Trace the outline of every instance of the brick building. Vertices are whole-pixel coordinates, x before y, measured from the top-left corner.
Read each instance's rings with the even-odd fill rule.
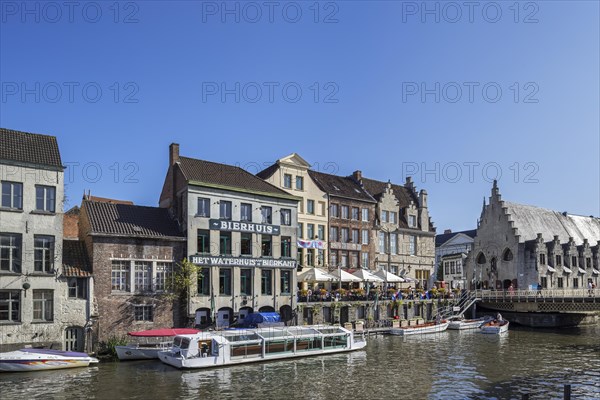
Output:
[[[185,237],[181,234],[177,224],[171,218],[167,210],[162,208],[139,206],[97,198],[92,200],[87,195],[82,202],[79,221],[79,236],[84,245],[93,270],[95,299],[93,314],[94,318],[93,331],[95,342],[105,342],[111,337],[125,335],[127,332],[157,328],[181,326],[187,322],[181,315],[179,302],[167,295],[172,275],[178,264],[185,256]]]
[[[254,311],[279,311],[285,321],[291,319],[295,307],[296,269],[297,209],[299,199],[238,167],[179,156],[179,145],[171,144],[169,151],[169,166],[160,199],[160,206],[170,210],[184,231],[187,238],[187,256],[199,269],[198,277],[189,306],[190,311],[195,311],[196,325],[205,326],[214,323],[219,327],[224,327]]]

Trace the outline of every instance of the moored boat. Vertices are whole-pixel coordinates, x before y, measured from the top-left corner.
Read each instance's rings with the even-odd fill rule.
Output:
[[[422,334],[435,333],[444,331],[448,328],[449,322],[443,319],[440,323],[432,322],[411,326],[402,327],[396,328],[392,328],[389,333],[393,335],[406,336],[411,335]]]
[[[342,327],[336,326],[292,326],[290,327],[274,327],[251,329],[246,329],[212,332],[203,332],[193,335],[179,335],[174,338],[174,344],[172,350],[159,352],[159,359],[163,362],[177,368],[205,368],[225,366],[246,363],[346,352],[362,349],[367,345],[364,339],[355,339],[353,332]]]
[[[501,334],[507,332],[509,327],[509,320],[496,320],[496,319],[483,324],[480,328],[480,332],[487,334]]]
[[[0,353],[0,372],[23,372],[60,369],[82,367],[86,367],[93,363],[98,363],[98,359],[91,357],[86,353],[45,349],[39,349],[28,348],[10,352]]]
[[[120,346],[114,346],[119,360],[131,360],[158,359],[158,351],[164,351],[169,350],[172,346],[174,337],[181,334],[194,334],[200,332],[196,329],[184,328],[174,328],[170,329],[158,329],[133,332],[129,332],[128,335],[135,338],[138,338],[138,342]]]
[[[450,319],[448,329],[455,330],[477,329],[481,327],[482,325],[490,320],[490,317],[482,317],[477,319],[463,319],[465,318]]]

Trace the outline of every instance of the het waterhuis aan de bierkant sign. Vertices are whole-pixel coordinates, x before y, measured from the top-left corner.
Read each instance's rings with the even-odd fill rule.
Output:
[[[204,256],[190,256],[189,258],[192,263],[199,266],[232,266],[266,268],[278,267],[281,268],[297,268],[296,260],[282,259],[255,258],[239,257]]]
[[[250,222],[244,222],[210,219],[209,224],[210,229],[214,230],[227,231],[233,231],[247,233],[253,233],[273,235],[280,235],[280,227],[275,225],[258,224]]]

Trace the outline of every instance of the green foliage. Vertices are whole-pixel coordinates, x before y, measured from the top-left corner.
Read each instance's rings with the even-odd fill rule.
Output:
[[[100,345],[99,353],[108,355],[113,358],[117,357],[115,346],[122,346],[127,344],[127,338],[124,336],[110,336],[106,342],[101,342]]]

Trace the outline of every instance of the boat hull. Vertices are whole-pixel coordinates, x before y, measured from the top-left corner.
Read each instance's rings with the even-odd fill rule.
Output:
[[[488,319],[480,318],[482,319],[468,320],[458,320],[450,321],[449,326],[448,324],[448,329],[453,330],[458,330],[477,329],[481,327],[484,323],[488,321]]]
[[[24,372],[63,369],[71,368],[86,367],[93,363],[97,363],[98,360],[83,353],[52,351],[44,352],[40,350],[25,349],[17,351],[5,353],[0,353],[0,372]]]
[[[481,333],[488,334],[501,334],[507,332],[509,327],[509,323],[507,320],[506,323],[501,325],[491,323],[487,323],[483,325],[480,329]]]
[[[432,324],[418,325],[409,327],[393,328],[389,331],[391,335],[404,336],[416,335],[423,334],[436,333],[445,331],[449,327],[449,322],[445,322],[440,324]]]
[[[128,360],[141,360],[158,359],[158,352],[168,350],[168,348],[162,348],[158,347],[152,348],[148,347],[126,346],[115,346],[115,350],[119,359],[123,361]]]

